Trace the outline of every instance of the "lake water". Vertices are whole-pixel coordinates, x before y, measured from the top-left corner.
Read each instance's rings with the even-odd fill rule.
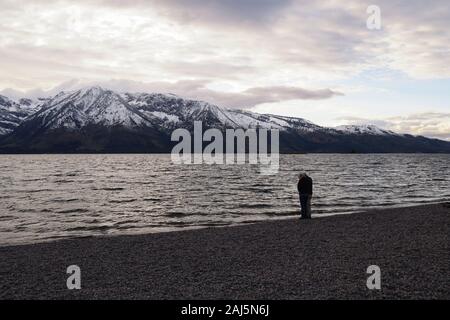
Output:
[[[305,171],[314,179],[313,216],[359,212],[365,209],[430,203],[450,200],[450,155],[402,154],[343,155],[339,154],[309,154],[305,155],[280,155],[280,172],[273,176],[258,175],[259,167],[255,165],[177,165],[171,163],[170,155],[0,155],[0,245],[30,243],[70,237],[158,232],[209,226],[223,226],[296,216],[299,210],[296,186],[298,172]]]

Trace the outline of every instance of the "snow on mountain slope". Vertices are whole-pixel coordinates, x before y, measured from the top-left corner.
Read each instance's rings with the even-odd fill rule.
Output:
[[[138,93],[136,94],[126,93],[122,95],[129,105],[134,107],[142,113],[146,115],[154,116],[163,121],[166,127],[180,126],[183,127],[183,123],[193,123],[193,121],[202,121],[205,126],[213,127],[214,126],[232,128],[256,128],[277,129],[282,130],[290,128],[294,128],[309,131],[319,130],[323,128],[303,119],[262,114],[239,110],[221,108],[206,102],[184,99],[172,94],[158,94]]]
[[[4,96],[0,95],[0,135],[3,135],[9,133],[15,129],[24,119],[33,114],[38,110],[38,106],[41,101],[34,101],[30,99],[19,99],[18,101],[8,98]]]
[[[29,120],[38,119],[43,127],[53,129],[63,127],[73,129],[80,128],[90,124],[99,124],[107,126],[120,125],[129,127],[149,124],[149,120],[143,115],[137,112],[126,103],[121,96],[112,91],[103,89],[99,87],[92,87],[70,92],[62,92],[57,95],[45,103],[40,111],[33,115]]]
[[[230,118],[225,110],[211,104],[205,102],[192,100],[183,99],[175,95],[169,94],[158,94],[138,93],[134,94],[126,93],[122,95],[129,105],[134,107],[140,112],[145,115],[156,117],[160,120],[160,124],[164,127],[172,127],[176,125],[183,127],[183,124],[191,124],[195,121],[202,121],[207,125],[212,126],[216,125],[225,126],[237,126]]]
[[[396,133],[392,131],[386,130],[381,129],[373,125],[344,125],[335,127],[338,131],[341,131],[345,133],[352,134],[361,134],[380,135],[396,135]]]

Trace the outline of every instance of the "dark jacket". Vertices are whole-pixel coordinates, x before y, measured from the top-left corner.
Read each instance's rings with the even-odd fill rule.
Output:
[[[313,193],[313,183],[312,179],[308,176],[305,176],[299,180],[297,187],[300,194],[307,194],[312,195]]]

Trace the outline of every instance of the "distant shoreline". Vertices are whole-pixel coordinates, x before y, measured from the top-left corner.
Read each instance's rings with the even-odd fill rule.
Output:
[[[28,152],[6,153],[2,153],[0,150],[0,155],[120,155],[124,154],[151,155],[161,154],[162,155],[170,155],[170,152],[120,152],[99,152],[97,153],[93,152],[89,152],[57,153],[43,153],[39,152],[33,153]],[[450,154],[450,152],[308,152],[288,153],[280,152],[279,155],[297,155],[320,154],[328,154],[351,155],[357,155],[359,154],[364,155],[373,154],[388,155],[403,154],[407,155],[416,154],[435,155],[446,154]]]
[[[375,210],[353,215],[340,215],[306,221],[295,219],[278,220],[223,228],[212,228],[140,235],[82,238],[27,245],[0,247],[2,279],[1,299],[249,299],[450,299],[448,255],[450,207],[448,203]],[[67,265],[79,264],[82,274],[82,290],[67,290],[65,281]],[[369,265],[377,265],[381,268],[382,290],[369,290],[366,286],[366,270]]]

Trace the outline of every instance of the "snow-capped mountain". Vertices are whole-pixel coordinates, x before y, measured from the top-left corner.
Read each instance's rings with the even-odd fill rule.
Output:
[[[321,127],[304,119],[222,108],[205,102],[185,99],[172,94],[140,93],[120,93],[98,87],[88,87],[78,90],[60,93],[55,96],[34,101],[25,99],[14,100],[0,95],[0,152],[170,152],[173,143],[170,139],[171,132],[177,128],[192,129],[194,121],[202,121],[204,128],[216,128],[220,129],[233,128],[263,128],[280,130],[280,151],[285,152],[450,152],[450,142],[399,134],[370,125],[362,126],[342,126],[334,128]]]
[[[7,97],[0,95],[0,135],[3,135],[12,132],[24,119],[33,114],[38,110],[38,106],[41,101],[34,101],[30,99],[20,99],[16,101]]]
[[[354,134],[361,134],[380,135],[394,135],[398,134],[394,132],[389,130],[384,130],[374,125],[341,125],[334,128],[345,133]]]
[[[130,128],[143,126],[170,129],[181,127],[191,127],[194,121],[202,121],[205,126],[224,128],[246,128],[289,129],[293,128],[312,131],[319,130],[323,128],[303,119],[261,114],[238,110],[221,108],[206,102],[183,99],[175,95],[169,94],[125,93],[121,94],[98,87],[90,87],[75,91],[62,92],[47,100],[39,107],[39,111],[34,113],[26,120],[40,123],[41,128],[46,130],[62,128],[73,129],[78,129],[95,124],[109,126],[119,125]]]

